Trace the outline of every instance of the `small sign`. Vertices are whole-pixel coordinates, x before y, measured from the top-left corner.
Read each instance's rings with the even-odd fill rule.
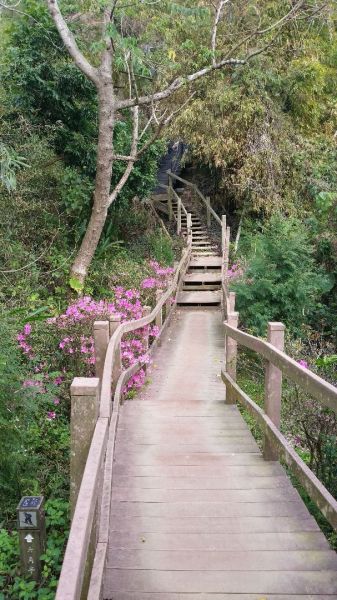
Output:
[[[37,526],[37,513],[35,512],[23,511],[19,511],[19,527],[22,528],[36,528]]]
[[[40,582],[42,568],[40,556],[44,553],[46,544],[45,523],[44,500],[43,496],[26,496],[21,499],[17,509],[18,528],[20,549],[21,565],[21,573]]]
[[[30,496],[26,497],[23,497],[20,502],[18,508],[19,509],[28,508],[26,509],[33,508],[37,509],[39,508],[43,501],[43,496],[38,496],[36,497]]]

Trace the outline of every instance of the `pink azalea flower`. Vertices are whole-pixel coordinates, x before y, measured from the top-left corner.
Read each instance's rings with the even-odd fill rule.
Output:
[[[48,411],[47,414],[47,420],[51,421],[55,419],[56,417],[56,413],[53,411]]]

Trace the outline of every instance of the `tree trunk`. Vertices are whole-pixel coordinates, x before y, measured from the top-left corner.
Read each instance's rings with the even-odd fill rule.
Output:
[[[101,83],[98,89],[99,109],[99,130],[97,150],[97,161],[94,197],[91,216],[84,236],[82,242],[71,269],[71,277],[77,280],[80,284],[84,283],[86,277],[106,221],[109,204],[113,159],[113,134],[115,118],[115,100],[112,82],[107,79]]]

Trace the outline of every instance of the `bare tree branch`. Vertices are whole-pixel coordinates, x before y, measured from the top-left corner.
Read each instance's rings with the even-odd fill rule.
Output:
[[[82,72],[97,86],[100,80],[98,70],[90,64],[88,60],[84,56],[79,49],[73,35],[63,17],[59,8],[57,0],[47,0],[48,8],[64,44],[75,63]]]
[[[216,11],[214,23],[212,31],[211,40],[211,46],[213,58],[213,65],[217,64],[216,63],[216,48],[217,30],[221,17],[224,6],[230,1],[228,0],[220,0]]]
[[[139,106],[132,107],[133,123],[133,132],[131,148],[130,155],[127,159],[128,160],[128,164],[121,178],[110,195],[109,200],[108,207],[113,203],[117,196],[124,186],[128,179],[133,169],[135,161],[137,157],[137,150],[139,131]]]

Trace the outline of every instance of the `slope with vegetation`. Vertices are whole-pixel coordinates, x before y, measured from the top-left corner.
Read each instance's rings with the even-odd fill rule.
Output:
[[[11,10],[0,8],[1,81],[0,96],[0,197],[1,219],[0,252],[0,469],[4,476],[0,482],[1,528],[0,545],[0,598],[53,598],[68,522],[69,383],[73,375],[92,373],[91,321],[124,304],[126,319],[153,300],[153,291],[179,252],[179,241],[167,237],[145,202],[155,186],[158,163],[168,138],[180,138],[188,142],[194,177],[213,198],[219,214],[226,212],[235,232],[242,231],[237,250],[232,248],[233,272],[244,274],[232,281],[244,327],[264,335],[267,320],[284,320],[288,330],[288,346],[293,355],[336,382],[337,288],[336,70],[337,66],[336,10],[332,3],[273,1],[246,2],[178,0],[158,3],[116,2],[102,35],[102,10],[109,2],[59,2],[64,18],[77,40],[79,50],[96,70],[105,51],[113,52],[111,84],[116,94],[114,130],[106,150],[113,152],[107,202],[130,166],[120,191],[109,205],[85,280],[81,282],[72,268],[92,215],[92,199],[96,188],[100,100],[96,87],[65,48],[48,9],[55,7],[54,1],[23,0]],[[336,494],[336,425],[329,412],[319,411],[295,390],[289,390],[285,419],[288,434],[331,492]],[[15,527],[15,505],[22,494],[43,493],[48,499],[47,510],[50,532],[42,583],[39,587],[19,577]],[[259,365],[249,359],[241,376],[252,393],[259,395]],[[136,155],[131,155],[135,136],[135,105],[146,96],[138,115]],[[75,314],[85,315],[85,333],[80,333]],[[136,350],[129,339],[124,361]],[[203,67],[209,68],[208,75],[200,74]]]

